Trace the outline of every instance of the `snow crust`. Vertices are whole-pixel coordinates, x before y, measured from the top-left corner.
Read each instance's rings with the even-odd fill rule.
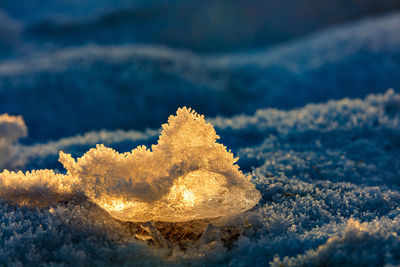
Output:
[[[82,200],[62,202],[43,209],[22,208],[4,200],[1,206],[3,214],[2,259],[8,262],[62,262],[67,264],[79,261],[90,263],[126,263],[133,257],[143,264],[179,264],[256,265],[261,262],[278,266],[282,263],[289,266],[343,264],[366,265],[399,264],[400,198],[398,179],[399,153],[398,145],[400,118],[400,95],[389,89],[385,94],[369,96],[364,99],[346,99],[319,104],[311,104],[299,109],[285,111],[273,109],[263,109],[250,116],[243,115],[230,118],[218,117],[212,121],[223,143],[233,147],[240,157],[239,164],[251,173],[251,180],[261,194],[261,201],[254,209],[225,221],[213,224],[223,226],[210,227],[203,239],[184,252],[167,245],[155,248],[142,246],[140,241],[133,238],[128,227],[118,223],[106,213]],[[128,132],[124,135],[119,131],[105,134],[93,134],[48,143],[47,146],[84,153],[87,147],[84,141],[106,140],[111,147],[122,147],[146,140],[153,142],[157,132],[140,135]],[[224,247],[217,236],[227,226],[239,229],[240,236],[230,249]],[[53,165],[50,154],[31,160],[35,162],[42,162],[42,167]],[[32,254],[20,255],[21,248],[32,249]],[[54,253],[48,254],[49,248]]]

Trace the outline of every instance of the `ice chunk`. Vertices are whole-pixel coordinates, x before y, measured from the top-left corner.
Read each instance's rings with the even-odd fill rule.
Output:
[[[248,178],[240,171],[233,154],[227,151],[225,146],[216,142],[219,137],[211,124],[206,122],[203,116],[197,114],[192,110],[185,107],[178,109],[176,116],[170,116],[167,124],[163,124],[163,129],[157,145],[153,145],[151,150],[142,145],[128,153],[121,154],[102,145],[90,150],[83,156],[76,161],[68,154],[60,152],[60,161],[68,171],[68,175],[75,177],[80,181],[80,186],[86,195],[116,218],[126,221],[147,221],[151,220],[175,222],[237,214],[252,208],[260,199],[260,195]]]
[[[90,150],[76,161],[68,154],[60,152],[60,161],[68,171],[67,175],[56,174],[48,169],[25,174],[5,171],[0,176],[1,188],[0,197],[17,203],[40,206],[59,201],[65,194],[82,191],[94,202],[110,213],[113,217],[125,221],[145,222],[153,220],[157,221],[176,222],[232,215],[246,211],[259,202],[260,194],[246,176],[240,170],[232,153],[226,150],[225,146],[216,142],[219,137],[211,124],[206,122],[203,116],[199,115],[192,110],[185,107],[177,110],[177,116],[170,116],[167,124],[163,124],[163,130],[157,144],[148,149],[144,146],[140,146],[128,153],[121,154],[110,148],[100,145]]]
[[[208,224],[205,230],[200,239],[200,243],[203,244],[207,244],[213,242],[221,242],[221,232],[218,228],[211,224]]]

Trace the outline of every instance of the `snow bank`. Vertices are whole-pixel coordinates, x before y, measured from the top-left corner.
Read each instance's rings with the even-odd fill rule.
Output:
[[[0,9],[0,58],[5,57],[10,57],[15,51],[17,49],[20,42],[21,34],[21,27],[16,21],[11,18]]]
[[[249,0],[245,2],[238,0],[222,0],[217,2],[210,0],[193,0],[189,2],[182,0],[145,0],[136,1],[118,0],[111,2],[102,0],[94,1],[54,1],[43,0],[39,9],[33,0],[25,0],[19,2],[4,0],[2,6],[10,15],[26,23],[25,39],[36,42],[38,46],[55,47],[77,45],[88,43],[116,44],[127,43],[154,43],[204,52],[216,52],[221,51],[251,49],[255,47],[264,47],[297,37],[333,24],[340,24],[369,15],[375,15],[394,11],[400,9],[400,4],[395,0],[387,0],[383,3],[379,0],[365,0],[361,2],[343,2],[331,0],[326,0],[324,6],[314,1],[291,1],[271,0],[267,2],[255,0]]]
[[[166,48],[146,46],[89,46],[60,50],[53,53],[38,53],[28,59],[14,61],[0,64],[0,112],[9,112],[23,115],[31,132],[28,140],[33,141],[69,136],[101,129],[141,129],[158,127],[166,116],[172,113],[180,106],[188,105],[208,116],[224,115],[228,116],[243,113],[252,114],[259,108],[269,107],[286,108],[298,107],[310,102],[318,102],[346,97],[362,97],[371,92],[382,92],[388,88],[400,88],[398,51],[400,46],[399,30],[400,20],[399,13],[368,20],[326,31],[293,43],[261,52],[208,57]],[[102,103],[102,109],[98,108],[98,103]]]
[[[14,146],[16,142],[19,139],[27,135],[27,128],[21,116],[9,116],[8,114],[0,115],[0,169],[4,168],[8,166],[15,161],[14,157],[16,152],[16,147]]]

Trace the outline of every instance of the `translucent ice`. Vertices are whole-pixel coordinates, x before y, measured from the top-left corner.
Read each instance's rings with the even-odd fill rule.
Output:
[[[151,220],[171,222],[178,222],[238,214],[252,208],[260,200],[260,194],[246,176],[240,170],[232,153],[226,150],[225,146],[216,142],[219,137],[211,124],[206,122],[204,117],[185,107],[177,110],[177,116],[170,116],[167,124],[163,124],[163,130],[157,144],[148,149],[144,146],[140,146],[128,153],[121,154],[103,145],[98,145],[75,161],[71,155],[60,152],[60,161],[68,171],[67,175],[57,174],[50,170],[42,170],[24,173],[17,173],[6,171],[0,174],[0,197],[18,204],[34,206],[44,206],[64,199],[66,195],[82,192],[94,202],[103,208],[115,218],[125,221],[145,222]]]
[[[109,212],[113,217],[127,221],[147,221],[151,220],[175,222],[216,217],[240,213],[253,207],[260,200],[260,194],[246,176],[240,171],[233,154],[227,151],[225,146],[216,142],[219,137],[211,124],[206,122],[203,116],[196,114],[193,110],[185,108],[178,109],[176,116],[170,116],[167,124],[162,125],[163,129],[157,145],[152,146],[151,150],[144,146],[140,146],[128,153],[121,154],[102,145],[90,150],[83,156],[76,161],[68,154],[60,152],[60,161],[68,171],[68,175],[77,178],[81,188],[89,198]]]

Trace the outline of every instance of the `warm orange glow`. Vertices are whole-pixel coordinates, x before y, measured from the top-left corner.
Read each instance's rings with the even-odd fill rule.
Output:
[[[185,203],[185,205],[190,206],[194,206],[194,202],[196,197],[194,195],[192,192],[186,189],[185,190],[183,193],[183,203]]]
[[[104,202],[100,204],[108,210],[113,211],[117,211],[117,212],[125,209],[130,205],[122,201],[118,200],[112,200],[109,202]]]
[[[164,124],[158,143],[150,148],[140,146],[127,153],[119,153],[102,145],[98,145],[76,160],[70,155],[60,152],[60,161],[67,170],[67,175],[57,174],[49,170],[44,170],[25,174],[4,172],[1,181],[3,185],[0,195],[8,199],[12,199],[21,204],[45,205],[58,200],[61,196],[76,193],[83,193],[92,201],[104,209],[114,218],[125,221],[141,222],[150,221],[178,222],[239,214],[251,208],[260,200],[260,194],[246,176],[241,172],[236,164],[237,159],[223,145],[215,142],[219,138],[211,124],[206,122],[204,117],[187,108],[177,110],[177,115],[169,117],[168,124]]]

